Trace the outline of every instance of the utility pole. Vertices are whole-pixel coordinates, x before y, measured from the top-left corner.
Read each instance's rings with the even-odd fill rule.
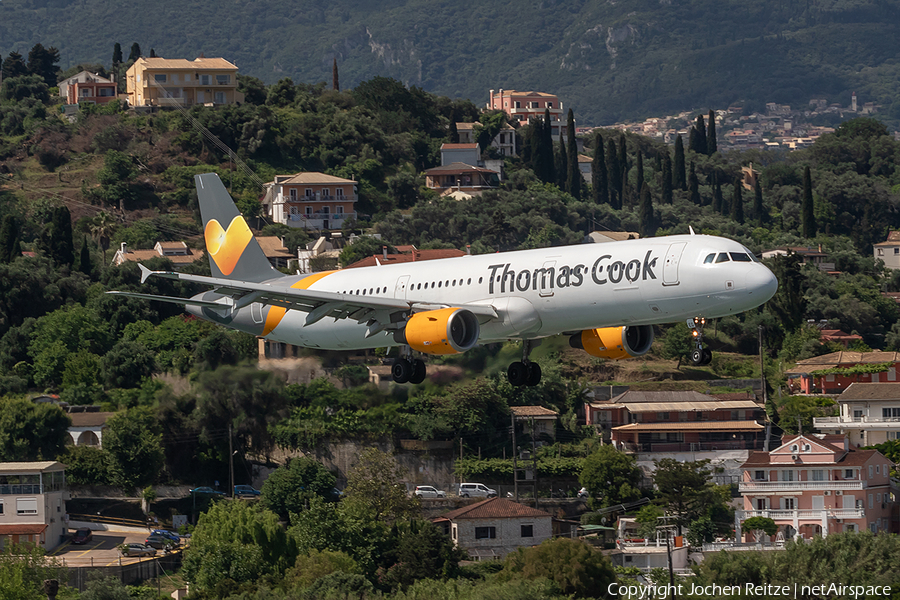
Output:
[[[514,482],[514,501],[518,503],[518,470],[517,466],[518,454],[518,448],[516,444],[515,418],[515,414],[511,413],[511,424],[512,440],[513,456],[514,470],[513,474]]]
[[[764,329],[762,325],[759,325],[758,330],[759,356],[761,374],[760,379],[762,396],[765,410],[768,406],[766,384],[764,370],[763,337],[763,333]],[[764,450],[769,452],[770,448],[772,422],[767,412],[766,414],[766,424],[765,443]]]
[[[534,483],[534,508],[538,510],[538,490],[537,459],[536,451],[535,428],[535,420],[533,416],[530,421],[531,428],[532,450],[533,479]]]
[[[233,447],[232,426],[229,422],[228,429],[229,453],[229,480],[230,484],[229,489],[229,495],[234,499],[234,456]]]

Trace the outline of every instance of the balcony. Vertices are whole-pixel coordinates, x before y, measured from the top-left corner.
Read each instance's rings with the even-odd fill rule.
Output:
[[[819,490],[861,490],[865,488],[864,482],[851,480],[835,481],[742,481],[739,485],[739,492],[744,493],[793,492],[812,491]]]
[[[351,202],[355,203],[358,199],[356,193],[338,196],[334,195],[326,195],[319,193],[315,193],[310,195],[292,196],[279,198],[280,203],[296,204],[300,203],[319,202]]]
[[[742,520],[753,517],[763,517],[770,518],[774,520],[800,520],[849,519],[860,519],[865,518],[865,514],[864,509],[856,509],[843,508],[839,509],[803,510],[780,510],[776,509],[768,510],[750,510],[740,511]]]
[[[900,430],[900,418],[896,417],[851,417],[841,416],[839,417],[828,417],[814,418],[814,426],[828,428],[847,428],[852,427],[873,429],[896,430]]]
[[[327,221],[329,229],[340,228],[346,219],[356,219],[358,213],[352,212],[347,212],[343,213],[324,213],[294,214],[284,215],[284,224],[292,227],[321,229]]]

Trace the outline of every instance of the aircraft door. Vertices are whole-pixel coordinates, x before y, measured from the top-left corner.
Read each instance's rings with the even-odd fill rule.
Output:
[[[554,296],[554,289],[556,273],[555,267],[556,261],[546,261],[539,270],[535,272],[534,276],[536,280],[536,284],[539,290],[539,297],[548,298]]]
[[[679,284],[678,266],[684,249],[687,242],[677,242],[669,245],[666,254],[663,270],[663,285],[668,286],[673,286]]]
[[[395,288],[394,297],[398,299],[405,299],[407,294],[407,290],[408,284],[410,277],[409,275],[405,275],[398,278]]]

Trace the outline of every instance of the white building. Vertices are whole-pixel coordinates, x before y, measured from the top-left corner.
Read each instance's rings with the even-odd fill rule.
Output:
[[[66,532],[66,511],[65,502],[68,497],[63,464],[55,461],[38,462],[10,462],[0,463],[0,549],[9,544],[29,542],[48,550],[58,546]]]
[[[834,417],[814,418],[814,427],[824,433],[842,434],[847,436],[854,446],[869,446],[883,443],[889,440],[900,439],[900,383],[853,383],[837,398],[840,408],[840,416]]]
[[[493,498],[454,510],[433,521],[438,525],[443,525],[449,532],[455,545],[467,551],[474,560],[501,559],[518,548],[535,546],[552,537],[552,517],[549,513],[502,498]]]

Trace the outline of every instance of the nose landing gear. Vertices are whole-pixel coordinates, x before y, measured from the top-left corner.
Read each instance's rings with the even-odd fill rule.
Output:
[[[536,346],[541,342],[538,340],[526,340],[523,340],[523,358],[521,362],[514,362],[509,365],[507,373],[509,383],[515,387],[526,385],[531,386],[535,386],[539,384],[542,376],[541,367],[536,363],[531,362],[528,358],[532,347]]]
[[[692,363],[697,366],[707,365],[711,362],[712,356],[712,352],[707,348],[703,348],[703,328],[706,323],[706,319],[702,317],[688,318],[686,322],[691,331],[692,339],[695,347],[691,352],[689,356]]]

